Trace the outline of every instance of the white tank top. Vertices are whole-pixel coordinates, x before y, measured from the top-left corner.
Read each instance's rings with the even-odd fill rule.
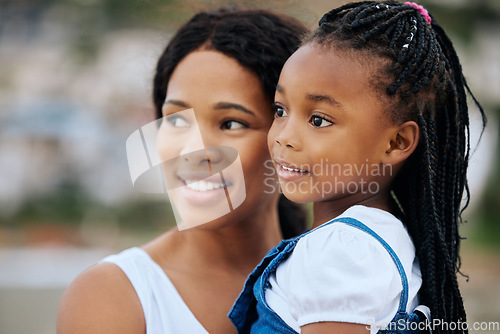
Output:
[[[151,334],[175,334],[179,333],[208,334],[208,333],[191,312],[166,274],[156,262],[142,249],[135,247],[122,251],[121,253],[104,258],[101,262],[108,262],[117,265],[126,275],[132,284],[139,298],[143,309],[146,325],[146,333]]]

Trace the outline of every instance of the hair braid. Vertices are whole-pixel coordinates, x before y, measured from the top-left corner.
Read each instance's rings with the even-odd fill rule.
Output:
[[[466,175],[470,144],[467,92],[471,95],[474,102],[478,106],[485,126],[486,120],[484,111],[470,90],[463,75],[458,57],[451,41],[433,17],[430,23],[415,7],[394,1],[366,1],[347,4],[325,14],[319,23],[319,27],[304,43],[326,44],[339,49],[350,49],[359,51],[360,56],[378,57],[384,61],[378,63],[385,85],[374,89],[384,90],[390,105],[388,109],[396,123],[414,119],[420,127],[420,139],[417,149],[407,160],[392,184],[392,190],[401,211],[401,216],[415,244],[423,279],[420,295],[423,303],[430,307],[433,318],[448,322],[466,322],[466,315],[457,280],[457,273],[460,269],[459,245],[461,240],[458,227],[463,209],[461,207],[464,191],[468,202],[469,195]],[[452,333],[442,328],[436,328],[433,333]],[[467,333],[467,330],[459,331],[453,333]]]

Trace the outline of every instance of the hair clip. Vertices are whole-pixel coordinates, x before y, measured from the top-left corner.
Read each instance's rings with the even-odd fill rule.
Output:
[[[415,17],[411,17],[410,21],[411,21],[412,24],[410,28],[410,32],[405,41],[408,42],[401,47],[404,49],[408,49],[409,47],[409,45],[412,41],[416,33],[417,29],[417,21]]]
[[[409,5],[417,9],[425,19],[428,24],[432,23],[431,22],[431,18],[428,12],[424,7],[413,2],[406,2],[403,4],[408,5]]]

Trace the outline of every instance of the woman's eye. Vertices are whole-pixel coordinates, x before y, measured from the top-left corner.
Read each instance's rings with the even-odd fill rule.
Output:
[[[287,113],[284,108],[278,105],[274,104],[274,106],[273,106],[275,118],[283,117],[287,116]]]
[[[248,127],[247,125],[241,122],[234,120],[230,120],[223,122],[222,127],[223,129],[230,130],[234,130]]]
[[[187,128],[190,126],[188,121],[183,117],[178,115],[170,115],[165,118],[168,123],[170,123],[171,126],[178,128]]]
[[[314,115],[313,117],[312,115],[310,122],[313,126],[318,127],[324,127],[329,126],[333,124],[334,123],[320,116]]]

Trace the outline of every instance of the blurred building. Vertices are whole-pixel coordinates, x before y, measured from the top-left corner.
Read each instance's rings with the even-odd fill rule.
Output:
[[[139,30],[116,32],[101,31],[99,35],[91,34],[81,37],[82,32],[76,29],[79,18],[74,11],[69,11],[64,4],[49,6],[28,5],[24,2],[12,2],[0,10],[0,145],[0,217],[15,214],[25,200],[50,194],[68,183],[104,204],[113,204],[129,197],[133,191],[126,160],[125,143],[126,137],[139,126],[153,120],[152,104],[150,100],[151,81],[156,60],[169,35],[161,36],[156,32]],[[75,25],[70,25],[73,18]]]
[[[0,9],[0,119],[0,216],[14,214],[27,198],[47,194],[66,184],[76,185],[98,201],[113,204],[129,197],[133,191],[130,180],[125,152],[125,139],[136,129],[154,119],[151,100],[151,85],[156,60],[170,37],[169,33],[139,28],[130,29],[126,27],[112,28],[103,6],[110,1],[15,1],[5,2]],[[474,205],[487,182],[487,178],[495,160],[497,136],[495,115],[491,111],[500,105],[500,22],[485,20],[474,25],[468,46],[456,36],[452,36],[461,57],[465,73],[471,87],[490,114],[490,129],[485,134],[480,147],[471,157],[471,168],[469,173]],[[323,12],[332,6],[331,2],[314,0],[305,14],[309,19],[312,14]],[[469,1],[446,1],[446,10],[467,11]],[[480,120],[473,117],[473,131],[470,142],[474,147],[480,132]],[[443,7],[441,2],[427,1]]]

